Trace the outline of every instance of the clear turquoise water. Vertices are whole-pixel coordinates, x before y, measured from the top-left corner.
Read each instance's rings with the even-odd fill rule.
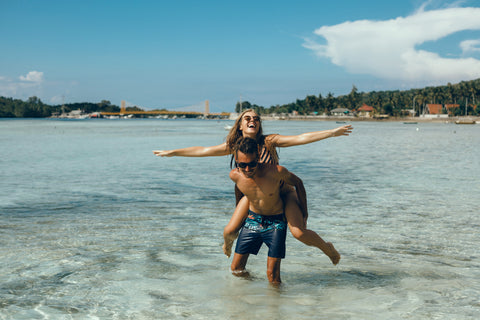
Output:
[[[228,179],[229,158],[157,158],[151,150],[200,145],[212,145],[224,142],[226,121],[178,120],[96,120],[66,121],[45,120],[0,120],[0,314],[0,319],[419,319],[477,319],[480,311],[479,191],[480,127],[454,124],[353,123],[355,128],[352,136],[329,139],[313,144],[280,150],[281,163],[304,180],[310,207],[309,227],[334,244],[343,256],[336,268],[318,250],[301,244],[290,235],[287,240],[287,257],[282,263],[282,287],[272,288],[266,278],[266,249],[250,258],[248,266],[254,280],[235,279],[229,272],[230,260],[221,253],[222,231],[234,208],[233,183]],[[337,127],[335,122],[267,122],[263,124],[267,133],[294,134]]]

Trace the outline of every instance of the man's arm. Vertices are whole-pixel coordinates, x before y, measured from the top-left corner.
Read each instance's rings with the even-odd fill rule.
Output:
[[[305,221],[308,216],[308,212],[306,192],[302,180],[294,174],[290,172],[284,167],[278,165],[279,172],[283,181],[288,184],[294,186],[296,191],[299,202],[299,206],[304,216]]]

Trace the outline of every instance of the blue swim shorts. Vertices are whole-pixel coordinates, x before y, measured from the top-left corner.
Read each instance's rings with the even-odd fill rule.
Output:
[[[241,230],[237,240],[235,252],[239,254],[252,254],[256,255],[264,242],[269,247],[268,256],[274,258],[285,258],[286,246],[285,244],[286,240],[287,223],[284,214],[274,215],[270,216],[260,215],[250,211],[249,212],[248,216]]]

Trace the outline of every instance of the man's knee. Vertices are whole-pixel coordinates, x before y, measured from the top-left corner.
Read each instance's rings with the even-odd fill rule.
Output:
[[[231,268],[232,272],[241,272],[245,270],[246,265],[248,258],[248,254],[244,255],[243,255],[236,253],[235,253],[232,261]]]
[[[231,265],[231,271],[235,273],[244,271],[245,269],[244,267],[233,263]]]

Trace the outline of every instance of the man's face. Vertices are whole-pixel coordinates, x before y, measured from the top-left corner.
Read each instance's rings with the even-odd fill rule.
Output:
[[[253,154],[246,154],[238,150],[236,158],[237,166],[242,173],[248,178],[253,178],[255,174],[257,167],[258,163],[257,162],[257,155]]]

